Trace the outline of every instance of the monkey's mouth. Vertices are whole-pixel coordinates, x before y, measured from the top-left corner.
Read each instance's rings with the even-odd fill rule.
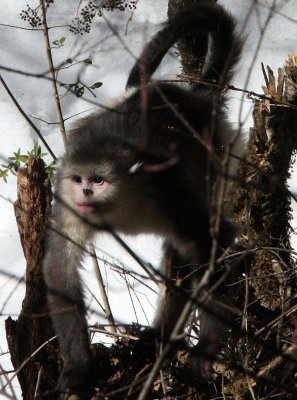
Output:
[[[97,207],[95,203],[83,202],[79,202],[81,203],[77,203],[77,208],[80,213],[85,214],[91,214],[96,212],[97,211]]]

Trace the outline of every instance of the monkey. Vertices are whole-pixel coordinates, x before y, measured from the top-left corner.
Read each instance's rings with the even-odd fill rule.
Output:
[[[86,311],[79,271],[84,255],[85,244],[92,240],[97,231],[109,227],[116,232],[131,235],[153,233],[164,237],[162,273],[173,287],[161,294],[152,329],[167,341],[188,300],[206,270],[214,252],[216,260],[233,243],[237,231],[225,215],[220,215],[220,228],[214,233],[211,221],[213,214],[211,199],[212,188],[223,169],[221,148],[231,141],[233,132],[225,111],[225,101],[221,95],[221,88],[230,82],[232,72],[240,57],[242,46],[241,38],[236,34],[236,23],[232,15],[216,2],[202,1],[185,7],[178,15],[170,19],[145,47],[131,71],[127,81],[128,95],[111,109],[95,112],[76,123],[69,135],[66,151],[57,169],[55,188],[56,198],[52,212],[53,226],[49,228],[43,270],[52,320],[64,361],[64,365],[58,384],[60,393],[85,393],[93,382],[93,363],[85,315]],[[150,79],[169,49],[186,34],[208,34],[208,48],[201,74],[201,81],[211,85],[197,84],[186,87],[170,82],[156,82]],[[228,327],[216,314],[226,317],[222,308],[210,302],[200,310],[200,337],[197,349],[204,347],[209,350],[211,358],[216,357],[220,343],[228,334]],[[195,363],[203,370],[202,375],[209,375],[210,367],[207,361]],[[219,299],[224,298],[223,290],[219,287],[216,292]],[[216,282],[218,276],[213,271],[210,284]]]

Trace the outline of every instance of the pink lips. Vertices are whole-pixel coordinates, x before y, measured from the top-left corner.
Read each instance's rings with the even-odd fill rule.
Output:
[[[93,203],[81,202],[82,203],[77,203],[77,208],[80,213],[85,214],[91,214],[96,212],[96,208],[94,204]]]

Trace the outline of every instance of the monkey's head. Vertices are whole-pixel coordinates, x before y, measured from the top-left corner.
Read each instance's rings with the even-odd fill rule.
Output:
[[[97,225],[109,225],[122,232],[129,234],[133,234],[142,230],[147,231],[151,225],[152,213],[152,209],[154,206],[153,195],[148,184],[149,175],[144,171],[142,162],[128,157],[124,160],[124,151],[114,154],[114,160],[104,157],[98,157],[97,162],[91,161],[87,162],[84,157],[75,162],[73,158],[66,154],[61,161],[56,178],[56,190],[62,203],[69,212],[71,218],[70,222],[74,216],[73,224],[77,216],[78,217]],[[160,218],[157,214],[154,218],[158,219]],[[148,205],[148,198],[151,199]],[[135,214],[139,217],[134,218]]]
[[[60,188],[59,192],[63,201],[77,213],[84,216],[90,215],[92,218],[96,216],[107,214],[108,210],[112,208],[114,201],[117,197],[119,176],[114,169],[112,164],[107,162],[87,163],[78,163],[70,162],[69,158],[65,157],[62,161],[61,167],[57,177],[57,183]]]

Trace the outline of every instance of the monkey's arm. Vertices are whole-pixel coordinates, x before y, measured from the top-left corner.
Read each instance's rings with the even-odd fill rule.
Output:
[[[48,292],[48,300],[52,319],[55,331],[59,338],[59,343],[65,366],[58,385],[58,389],[62,392],[68,388],[76,392],[82,391],[90,381],[92,365],[87,326],[85,318],[86,313],[81,282],[78,270],[80,266],[83,255],[82,245],[85,240],[90,238],[90,229],[65,209],[61,210],[62,205],[56,205],[53,212],[53,219],[58,222],[61,227],[62,232],[58,232],[50,228],[47,244],[47,252],[44,261],[44,277]],[[79,244],[77,237],[79,233]],[[67,237],[63,232],[67,233]]]

